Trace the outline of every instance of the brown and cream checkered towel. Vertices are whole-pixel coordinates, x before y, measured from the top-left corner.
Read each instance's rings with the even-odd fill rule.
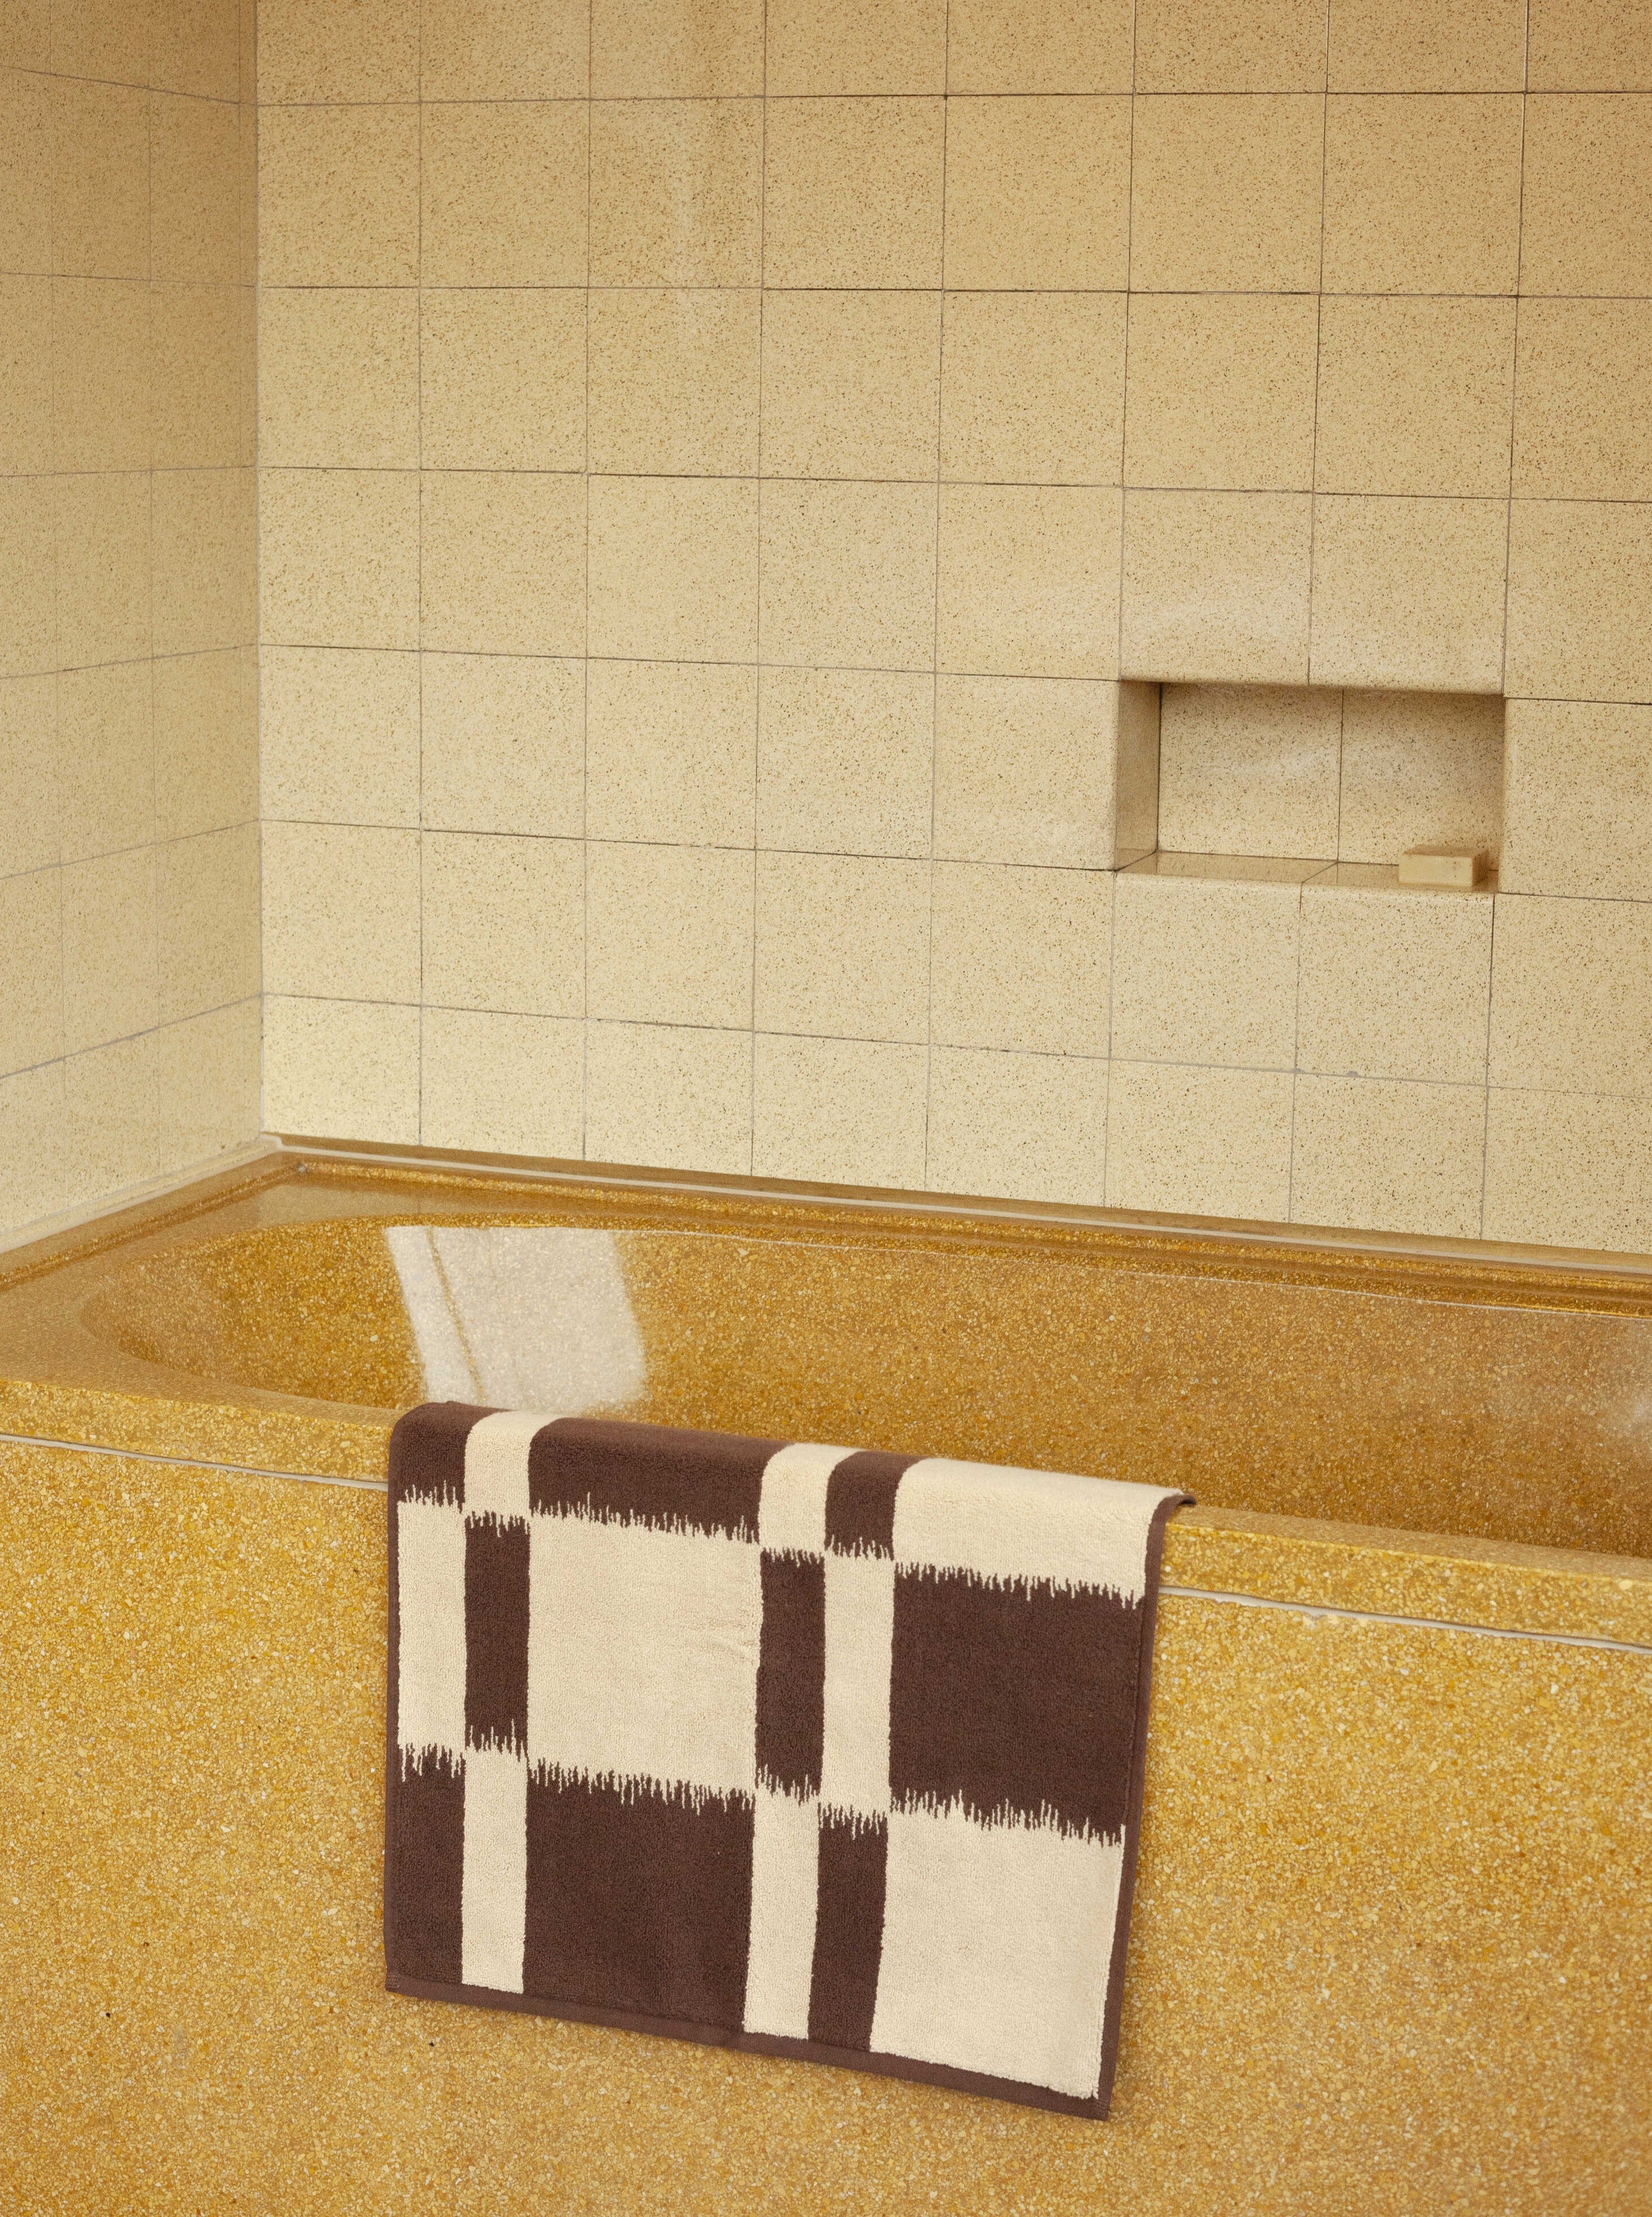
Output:
[[[399,1992],[529,2010],[906,2076],[1095,2117],[1105,2114],[1112,2076],[1142,1769],[1154,1597],[1165,1519],[1183,1494],[1095,1479],[435,1403],[402,1417],[393,1437],[385,1930],[388,1986]]]

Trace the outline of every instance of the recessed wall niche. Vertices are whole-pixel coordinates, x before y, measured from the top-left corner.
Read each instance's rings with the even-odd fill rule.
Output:
[[[1157,845],[1168,852],[1241,855],[1394,865],[1406,849],[1420,844],[1482,847],[1497,863],[1502,830],[1504,702],[1498,695],[1324,689],[1166,683],[1160,696]]]

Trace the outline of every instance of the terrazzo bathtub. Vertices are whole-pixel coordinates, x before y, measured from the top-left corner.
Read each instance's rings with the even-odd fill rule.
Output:
[[[28,2210],[556,2211],[1523,2212],[1646,2217],[1652,2187],[1652,1280],[1628,1270],[1245,1236],[1032,1209],[956,1209],[471,1166],[418,1166],[290,1152],[0,1260],[0,1454],[7,1482],[3,1623],[0,2200]],[[378,1936],[384,1621],[383,1454],[395,1411],[432,1393],[1179,1482],[1200,1499],[1170,1528],[1119,2077],[1111,2120],[1099,2126],[896,2082],[386,1995]]]

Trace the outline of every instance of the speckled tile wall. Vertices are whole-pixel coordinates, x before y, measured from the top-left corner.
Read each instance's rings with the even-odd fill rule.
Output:
[[[0,1231],[195,1163],[258,1130],[258,947],[254,424],[253,39],[251,0],[197,0],[186,9],[127,0],[76,5],[0,6]]]
[[[1174,0],[887,0],[876,8],[651,0],[647,6],[264,0],[259,26],[265,1117],[273,1128],[597,1159],[1623,1249],[1652,1247],[1652,1083],[1636,1047],[1652,985],[1645,840],[1652,460],[1638,399],[1652,357],[1652,42],[1638,14],[1566,0],[1210,7]],[[1305,866],[1270,880],[1221,861],[1129,876],[1112,784],[1123,679],[1166,682],[1160,845]],[[1392,884],[1403,844],[1463,835],[1501,849],[1500,886],[1453,912]]]

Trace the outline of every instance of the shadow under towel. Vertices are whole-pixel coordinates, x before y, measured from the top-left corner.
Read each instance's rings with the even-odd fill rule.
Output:
[[[392,1436],[385,1932],[387,1986],[401,1993],[531,2011],[920,2079],[1086,2116],[1105,2115],[1113,2075],[1143,1766],[1154,1614],[1165,1521],[1184,1494],[1098,1479],[438,1403],[404,1415]]]

